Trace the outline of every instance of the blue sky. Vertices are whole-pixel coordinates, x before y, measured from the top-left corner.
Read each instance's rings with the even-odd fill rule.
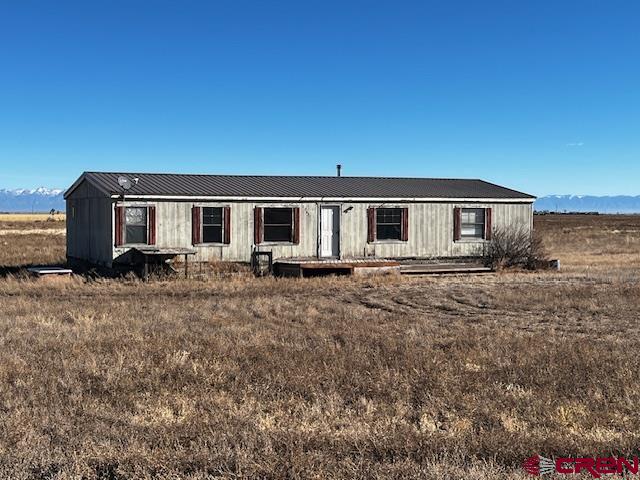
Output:
[[[333,174],[337,163],[343,163],[346,175],[480,177],[538,195],[557,193],[592,194],[640,194],[640,1],[525,2],[279,1],[60,1],[0,0],[0,187],[66,187],[84,170],[283,174]]]

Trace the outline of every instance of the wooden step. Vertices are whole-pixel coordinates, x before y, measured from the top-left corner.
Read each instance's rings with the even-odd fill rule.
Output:
[[[477,264],[448,263],[446,264],[404,264],[400,266],[400,273],[409,275],[442,274],[478,273],[492,272],[492,268]]]

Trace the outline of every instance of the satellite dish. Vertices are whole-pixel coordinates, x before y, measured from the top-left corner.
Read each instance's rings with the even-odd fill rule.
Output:
[[[133,185],[130,179],[124,176],[119,176],[118,179],[118,183],[122,188],[125,191],[130,189]]]

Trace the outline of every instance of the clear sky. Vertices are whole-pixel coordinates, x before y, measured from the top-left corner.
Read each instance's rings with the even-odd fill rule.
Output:
[[[0,188],[66,187],[84,170],[262,174],[334,174],[336,162],[350,175],[460,177],[482,178],[538,195],[557,193],[590,194],[640,194],[640,2],[634,1],[373,1],[140,1],[60,1],[0,0]]]

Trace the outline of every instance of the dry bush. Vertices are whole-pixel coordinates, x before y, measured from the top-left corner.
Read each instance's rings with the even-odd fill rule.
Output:
[[[549,260],[543,244],[542,238],[534,232],[530,232],[528,229],[508,227],[508,228],[499,227],[493,229],[490,241],[483,245],[483,256],[485,264],[495,269],[518,267],[531,270],[545,268],[549,266]]]

